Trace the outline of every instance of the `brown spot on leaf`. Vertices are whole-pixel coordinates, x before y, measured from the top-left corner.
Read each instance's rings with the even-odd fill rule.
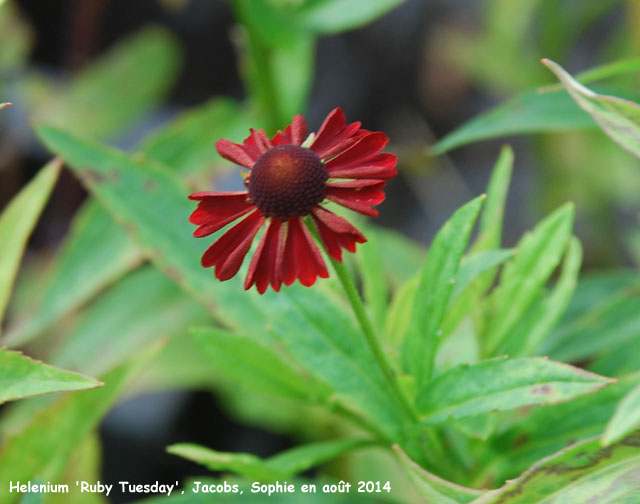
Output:
[[[172,266],[166,266],[165,271],[167,275],[168,276],[174,281],[177,283],[181,283],[182,279],[182,275],[178,269]]]
[[[79,175],[89,184],[94,185],[105,183],[112,183],[118,181],[121,175],[115,170],[107,172],[103,172],[97,171],[92,168],[83,168],[76,170]]]
[[[531,394],[536,395],[549,395],[552,391],[553,390],[550,384],[540,384],[540,385],[533,386],[531,390]]]
[[[146,179],[144,182],[144,189],[149,192],[153,192],[156,188],[157,187],[157,183],[152,179]]]

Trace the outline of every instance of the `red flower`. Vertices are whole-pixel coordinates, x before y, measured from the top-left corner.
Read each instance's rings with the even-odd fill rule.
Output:
[[[378,212],[372,207],[381,203],[385,196],[382,190],[386,181],[396,175],[396,155],[382,152],[389,139],[381,132],[371,132],[360,128],[360,121],[348,125],[341,109],[336,107],[328,116],[308,147],[301,147],[307,135],[307,127],[301,115],[295,116],[290,125],[269,140],[263,130],[253,130],[242,145],[222,139],[214,145],[221,156],[250,170],[244,181],[248,191],[226,192],[199,192],[189,195],[190,199],[199,201],[198,208],[190,215],[190,222],[199,226],[194,232],[195,237],[208,236],[240,218],[239,222],[225,232],[201,257],[204,268],[215,266],[215,277],[222,281],[230,279],[237,273],[258,231],[266,224],[266,229],[252,258],[245,284],[245,290],[255,284],[260,293],[264,293],[269,285],[277,292],[282,284],[290,285],[297,279],[305,286],[312,286],[318,276],[328,278],[327,268],[307,226],[313,223],[327,253],[337,261],[342,261],[342,248],[355,252],[356,243],[365,243],[365,237],[345,219],[326,209],[321,203],[326,199],[368,216],[377,216]]]

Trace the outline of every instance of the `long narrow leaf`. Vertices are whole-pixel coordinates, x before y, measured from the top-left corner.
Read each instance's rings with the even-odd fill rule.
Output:
[[[638,383],[640,376],[636,373],[592,393],[575,398],[571,401],[532,409],[530,413],[523,417],[519,416],[511,425],[491,438],[491,452],[500,453],[500,457],[485,465],[485,475],[497,482],[513,479],[541,459],[551,455],[573,443],[601,435],[620,402]],[[477,481],[483,481],[483,477],[480,473]]]
[[[199,348],[212,362],[215,372],[234,382],[268,394],[281,395],[299,400],[314,402],[322,398],[327,399],[327,391],[304,376],[273,349],[259,341],[223,330],[212,328],[198,328],[191,332]]]
[[[640,457],[637,452],[640,445],[640,432],[636,432],[611,446],[603,448],[598,438],[575,444],[554,455],[542,460],[516,479],[507,483],[503,488],[490,492],[474,501],[473,504],[528,504],[534,502],[572,503],[587,502],[596,495],[598,504],[615,504],[625,502],[636,502],[638,495],[638,476],[640,469]]]
[[[32,359],[17,352],[0,349],[0,404],[8,401],[31,396],[57,392],[95,388],[103,384],[89,377],[54,367]]]
[[[640,426],[640,384],[629,392],[622,400],[619,404],[615,413],[608,424],[602,439],[602,445],[607,446],[618,441],[635,429]]]
[[[52,274],[43,287],[42,298],[33,306],[31,312],[8,329],[6,343],[14,346],[25,343],[43,333],[46,329],[77,309],[141,262],[144,258],[142,251],[133,243],[125,230],[113,222],[113,218],[92,199],[82,207],[74,219],[71,230],[63,246]],[[181,174],[200,183],[208,183],[212,177],[224,171],[230,164],[219,156],[213,147],[214,140],[222,137],[237,140],[249,129],[249,114],[232,100],[215,99],[197,108],[187,111],[157,130],[136,149],[137,153],[159,161]]]
[[[78,212],[74,218],[71,229],[56,262],[51,276],[45,280],[41,294],[42,298],[32,306],[31,310],[13,323],[7,331],[5,342],[12,347],[22,345],[41,334],[49,327],[90,300],[98,293],[141,262],[143,258],[138,248],[133,245],[125,230],[117,226],[109,215],[94,201],[88,201]]]
[[[542,344],[564,313],[569,303],[577,284],[578,276],[582,260],[582,248],[577,238],[573,237],[566,252],[560,276],[552,291],[541,300],[538,305],[527,318],[524,324],[514,332],[514,337],[509,339],[507,343],[507,353],[513,357],[535,355]]]
[[[387,310],[388,300],[388,290],[385,278],[381,252],[376,235],[372,232],[367,235],[367,242],[359,247],[357,255],[360,275],[362,279],[364,297],[367,304],[372,315],[373,321],[376,327],[384,327]]]
[[[0,481],[28,482],[36,476],[53,482],[59,478],[67,460],[77,445],[83,441],[121,394],[129,381],[149,360],[153,354],[149,353],[137,361],[122,366],[103,377],[104,386],[98,389],[65,395],[44,410],[40,411],[20,433],[7,440],[0,451]],[[3,485],[0,489],[0,499],[3,503],[12,504],[20,498],[19,494],[9,492],[9,485]]]
[[[120,134],[123,129],[140,119],[160,101],[176,78],[180,60],[178,43],[169,31],[155,27],[142,30],[110,49],[108,53],[81,71],[62,90],[51,86],[47,93],[32,93],[30,104],[38,120],[65,126],[83,134],[104,137]]]
[[[39,174],[9,203],[0,216],[0,242],[3,246],[0,250],[0,324],[7,306],[10,294],[27,241],[46,202],[57,179],[61,166],[61,161],[56,159],[43,168]]]
[[[357,439],[348,439],[346,440],[318,442],[300,446],[266,459],[262,459],[252,454],[219,452],[199,445],[189,444],[178,444],[167,447],[167,452],[174,454],[203,465],[212,470],[219,471],[228,471],[257,480],[266,481],[274,481],[280,479],[290,478],[313,467],[329,461],[345,453],[361,448],[372,445],[372,441]]]
[[[473,247],[473,251],[481,251],[501,248],[503,221],[505,210],[507,195],[513,169],[514,157],[512,149],[508,146],[504,146],[501,150],[499,157],[493,169],[487,190],[487,199],[483,208],[479,221],[479,230],[478,237]]]
[[[640,104],[614,96],[595,93],[578,82],[558,64],[545,58],[542,62],[553,72],[576,102],[585,111],[595,120],[605,133],[626,150],[640,157]]]
[[[572,205],[566,204],[539,223],[530,234],[525,235],[516,246],[517,254],[504,268],[501,276],[495,313],[489,324],[485,337],[485,352],[489,357],[498,351],[510,333],[522,319],[560,261],[569,241],[573,222],[574,210]]]
[[[414,297],[410,325],[403,345],[403,362],[405,369],[414,375],[419,386],[427,382],[431,376],[435,355],[440,339],[439,331],[453,290],[461,258],[468,244],[472,229],[485,197],[481,195],[457,210],[437,234],[428,253]]]
[[[397,445],[393,447],[403,465],[407,470],[419,492],[426,501],[441,504],[466,504],[481,496],[484,492],[477,490],[463,487],[442,479],[430,473],[409,458]]]
[[[417,398],[417,405],[424,424],[442,423],[449,418],[461,418],[497,410],[506,410],[528,405],[538,405],[558,403],[600,389],[613,381],[610,379],[567,365],[541,358],[507,359],[500,358],[481,362],[472,366],[464,365],[453,368],[441,374],[419,391]]]

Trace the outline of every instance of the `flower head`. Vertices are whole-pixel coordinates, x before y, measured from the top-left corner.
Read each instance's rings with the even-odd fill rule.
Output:
[[[246,191],[226,192],[198,192],[190,195],[190,199],[199,201],[198,208],[190,215],[190,221],[199,227],[193,232],[196,237],[207,236],[238,220],[204,254],[201,261],[204,268],[215,266],[215,277],[222,281],[230,279],[237,273],[254,239],[261,228],[265,229],[251,261],[245,283],[246,290],[255,284],[261,294],[270,286],[277,292],[283,284],[290,285],[297,279],[305,286],[313,285],[318,276],[328,278],[328,271],[308,226],[314,226],[327,254],[337,261],[342,261],[342,248],[355,253],[356,243],[363,243],[367,240],[351,223],[322,206],[325,199],[371,217],[379,213],[373,208],[384,200],[383,188],[387,180],[396,175],[396,155],[382,152],[389,139],[381,132],[371,132],[360,128],[360,122],[348,124],[341,109],[337,107],[329,114],[316,134],[307,137],[307,126],[301,115],[295,116],[290,125],[270,139],[263,130],[253,130],[241,145],[222,139],[214,145],[221,156],[250,170],[245,179]]]

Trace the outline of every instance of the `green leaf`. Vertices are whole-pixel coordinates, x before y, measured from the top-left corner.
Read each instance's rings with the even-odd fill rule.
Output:
[[[573,297],[562,321],[563,326],[573,324],[597,306],[614,303],[622,297],[628,297],[640,293],[640,279],[634,269],[620,268],[596,272],[587,272],[580,277],[578,285]]]
[[[485,355],[491,356],[500,349],[505,340],[518,324],[534,302],[542,288],[560,261],[570,238],[574,215],[574,210],[572,204],[566,204],[539,223],[532,231],[524,236],[516,246],[517,254],[503,269],[497,294],[495,313],[490,321],[485,334]]]
[[[527,356],[536,354],[541,345],[562,317],[570,301],[576,287],[582,259],[582,248],[577,238],[573,237],[570,242],[566,252],[559,279],[551,292],[542,299],[532,311],[520,328],[513,333],[506,345],[507,353],[513,357]]]
[[[473,251],[479,251],[497,249],[501,248],[503,221],[507,196],[509,186],[513,169],[514,155],[510,146],[503,146],[495,166],[494,166],[487,190],[487,199],[484,205],[479,221],[479,230],[478,237],[473,247]]]
[[[426,254],[426,248],[421,244],[410,239],[398,232],[391,229],[378,226],[368,225],[370,226],[363,226],[363,231],[367,237],[370,229],[375,233],[377,242],[379,247],[383,265],[383,269],[388,276],[390,281],[396,285],[402,284],[415,276],[415,273],[423,266]]]
[[[237,142],[246,136],[252,124],[251,114],[234,100],[223,98],[214,98],[204,104],[184,112],[164,126],[157,129],[142,141],[135,151],[160,162],[184,176],[196,186],[205,183],[209,183],[212,178],[231,169],[235,169],[234,165],[220,157],[214,147],[214,142],[223,137]]]
[[[61,161],[56,159],[43,168],[37,176],[11,200],[0,216],[0,242],[2,246],[0,253],[0,323],[4,314],[27,240],[32,231],[57,179],[61,166]]]
[[[92,378],[54,367],[32,359],[17,352],[0,349],[0,404],[12,400],[20,399],[26,397],[56,392],[89,389],[103,385]]]
[[[602,438],[602,445],[607,446],[622,439],[625,436],[629,434],[640,426],[640,384],[629,392],[622,400],[619,404],[615,413],[608,424]]]
[[[315,44],[315,38],[306,30],[302,30],[295,24],[296,7],[278,5],[271,2],[261,0],[250,3],[236,0],[233,4],[237,20],[247,29],[244,39],[246,49],[242,54],[246,57],[241,62],[241,68],[250,90],[250,95],[255,101],[254,106],[261,114],[264,121],[270,130],[284,127],[293,115],[304,112],[312,81]]]
[[[416,290],[418,285],[419,277],[415,276],[407,281],[395,292],[387,313],[385,329],[386,340],[393,346],[399,345],[408,331],[411,320],[412,309]]]
[[[41,139],[54,150],[63,154],[67,162],[114,218],[129,229],[154,263],[187,292],[206,307],[222,323],[232,330],[261,337],[270,345],[282,345],[288,354],[317,378],[333,388],[336,402],[355,414],[371,428],[395,439],[409,420],[399,407],[398,398],[391,392],[351,314],[345,311],[344,304],[320,282],[312,290],[295,284],[279,293],[269,292],[261,296],[254,291],[245,292],[239,276],[222,283],[215,280],[211,272],[200,266],[200,257],[212,240],[197,240],[192,237],[188,217],[194,207],[180,181],[162,166],[145,159],[133,160],[120,152],[87,140],[80,140],[49,126],[38,126],[37,131]]]
[[[356,257],[358,262],[360,277],[362,278],[364,299],[372,315],[374,326],[382,328],[385,324],[388,301],[388,290],[385,278],[381,252],[376,234],[372,231],[367,234],[367,243],[363,244],[358,247],[358,253]]]
[[[568,95],[562,92],[550,92],[541,94],[536,90],[530,90],[519,94],[494,108],[471,119],[432,145],[430,149],[434,155],[440,155],[464,145],[479,141],[513,135],[547,132],[558,132],[578,129],[593,128],[597,126],[588,114],[578,108]]]
[[[285,348],[289,354],[318,378],[331,386],[336,392],[336,401],[360,417],[365,417],[378,427],[378,433],[396,440],[410,420],[379,369],[371,351],[350,314],[340,309],[345,304],[344,300],[338,299],[321,283],[312,289],[300,287],[286,289],[279,294],[270,292],[262,296],[251,295],[250,299],[268,313],[269,333],[274,340]]]
[[[545,58],[542,62],[553,72],[576,102],[582,109],[589,113],[607,135],[626,150],[640,157],[640,105],[631,101],[614,96],[595,93],[578,82],[558,64]]]
[[[45,282],[40,299],[34,304],[29,313],[15,321],[6,334],[5,342],[11,346],[22,345],[42,334],[52,325],[84,304],[109,285],[143,261],[140,251],[134,246],[124,230],[116,225],[111,217],[94,201],[89,201],[78,212],[74,218],[69,234],[64,243],[51,275]]]
[[[219,329],[211,328],[199,328],[192,331],[193,336],[199,348],[214,365],[215,372],[220,374],[235,384],[241,384],[255,390],[270,394],[288,397],[300,400],[313,402],[322,399],[327,400],[327,392],[304,376],[287,361],[285,356],[281,355],[264,343],[254,339]]]
[[[340,0],[324,0],[316,2],[309,2],[301,9],[296,21],[303,28],[326,34],[333,34],[367,25],[376,19],[384,15],[389,11],[403,3],[404,0],[351,0],[347,2]]]
[[[95,390],[64,395],[48,407],[40,411],[21,432],[5,441],[0,452],[0,481],[29,481],[36,475],[47,481],[57,481],[75,447],[79,445],[94,428],[124,390],[130,379],[152,357],[151,353],[133,363],[124,365],[103,377],[104,386]],[[9,485],[3,485],[0,489],[0,501],[10,504],[18,501],[19,495],[9,492]]]
[[[623,75],[632,74],[640,71],[640,58],[629,58],[607,63],[582,72],[577,75],[576,78],[581,84],[586,84]]]
[[[480,196],[458,209],[436,235],[427,256],[414,297],[410,325],[404,340],[403,353],[403,362],[405,369],[414,375],[419,387],[427,382],[431,375],[436,351],[440,341],[440,326],[445,316],[447,307],[453,291],[456,277],[462,256],[467,247],[472,229],[485,197]]]
[[[51,276],[44,285],[41,299],[34,305],[31,312],[9,328],[5,341],[12,346],[21,345],[40,335],[52,325],[81,306],[144,260],[142,252],[131,240],[126,231],[116,224],[108,213],[94,201],[89,201],[77,212]],[[137,150],[139,154],[158,160],[182,175],[199,183],[209,183],[210,179],[232,165],[220,157],[213,147],[213,140],[223,137],[238,141],[249,128],[249,116],[233,100],[215,99],[206,104],[183,113],[145,139]]]
[[[499,358],[481,362],[472,366],[464,365],[453,368],[438,376],[419,391],[416,402],[424,424],[434,424],[443,422],[450,418],[456,419],[497,410],[506,410],[528,405],[538,405],[551,404],[569,400],[577,396],[590,393],[611,383],[610,379],[584,371],[578,368],[541,358],[531,358],[513,359]]]
[[[639,495],[637,479],[640,469],[640,456],[638,455],[640,446],[640,432],[636,432],[615,444],[605,448],[601,446],[598,438],[577,443],[537,463],[515,480],[509,482],[500,489],[489,492],[472,503],[477,504],[527,504],[535,502],[556,503],[570,503],[587,502],[595,497],[600,504],[615,504],[625,502],[636,502]]]
[[[581,317],[561,328],[550,342],[542,347],[540,351],[551,356],[555,359],[571,362],[590,358],[612,352],[621,347],[626,348],[632,347],[637,340],[640,333],[640,313],[638,309],[640,294],[637,288],[621,291],[614,297],[605,299],[591,307]]]
[[[105,137],[119,134],[155,106],[168,91],[175,78],[179,63],[179,50],[176,41],[168,31],[158,28],[148,28],[122,41],[97,61],[82,71],[61,89],[54,89],[40,97],[31,97],[31,108],[36,111],[35,118],[40,121],[62,126],[76,132],[92,136]]]
[[[69,485],[69,493],[51,493],[47,495],[47,504],[105,504],[105,499],[102,494],[92,493],[84,493],[76,491],[75,481],[96,482],[101,479],[102,469],[102,450],[100,436],[96,429],[87,436],[75,449],[70,457],[63,474],[59,482]]]
[[[427,471],[408,457],[396,444],[393,448],[414,483],[420,494],[426,501],[441,504],[465,504],[470,502],[484,493],[481,491],[460,486],[443,479]]]
[[[454,288],[450,300],[454,301],[479,277],[484,273],[498,266],[514,256],[515,252],[513,249],[499,249],[497,250],[486,250],[473,253],[467,256],[461,261]]]
[[[483,291],[491,285],[495,269],[514,255],[515,251],[511,249],[503,250],[488,250],[474,253],[462,259],[457,276],[448,311],[442,326],[443,337],[446,338],[466,316],[473,312],[474,307],[477,306],[480,292],[476,287],[481,283],[480,287]]]
[[[315,56],[315,40],[311,37],[302,35],[286,47],[274,51],[270,59],[275,91],[275,97],[280,113],[285,122],[280,125],[281,129],[293,116],[305,112],[313,80]]]
[[[57,365],[99,375],[107,372],[148,348],[159,340],[186,333],[189,325],[206,323],[210,319],[206,311],[192,300],[168,278],[154,268],[146,266],[128,275],[81,312],[51,355],[48,360]]]
[[[477,482],[486,481],[490,478],[495,482],[501,482],[516,477],[542,458],[547,457],[573,443],[601,435],[623,397],[638,384],[640,376],[636,375],[623,378],[608,386],[593,393],[576,398],[569,402],[548,405],[543,408],[535,408],[524,417],[516,411],[510,426],[505,427],[490,439],[490,453],[500,454],[499,458],[485,463],[482,473],[478,475]]]
[[[246,453],[233,453],[219,452],[196,444],[178,444],[167,447],[167,451],[172,454],[177,455],[205,466],[214,471],[227,471],[260,481],[274,481],[280,479],[290,478],[300,473],[327,462],[348,452],[373,445],[370,440],[354,439],[325,441],[302,445],[278,454],[267,459],[262,459],[254,455]]]

